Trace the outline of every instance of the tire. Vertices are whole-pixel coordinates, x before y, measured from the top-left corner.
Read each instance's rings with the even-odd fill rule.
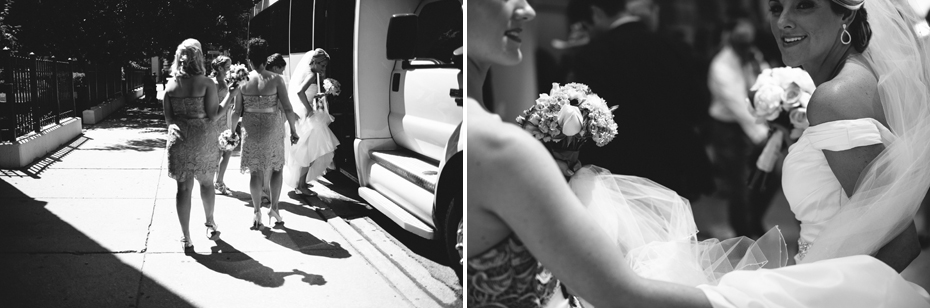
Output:
[[[454,199],[450,202],[449,209],[446,213],[443,225],[445,229],[443,232],[443,241],[449,265],[455,272],[458,277],[460,285],[463,281],[463,240],[464,231],[463,218],[463,208],[460,199]]]

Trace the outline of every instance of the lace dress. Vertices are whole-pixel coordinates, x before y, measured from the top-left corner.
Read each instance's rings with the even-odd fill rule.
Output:
[[[269,113],[249,112],[244,112],[242,118],[242,141],[241,172],[246,173],[271,169],[277,171],[282,170],[285,162],[285,119],[276,94],[271,95],[255,96],[243,95],[243,109],[261,109],[274,108],[274,112]]]
[[[218,133],[221,133],[226,130],[229,129],[228,124],[229,119],[233,108],[228,108],[226,112],[222,115],[216,118],[214,122],[215,122]],[[220,88],[217,92],[220,103],[226,97],[229,92],[228,88]]]
[[[195,178],[200,181],[207,181],[212,180],[218,166],[219,158],[217,154],[218,146],[218,134],[213,123],[205,116],[203,97],[185,98],[175,98],[166,96],[172,109],[174,126],[169,127],[169,131],[167,143],[169,177],[181,181],[185,181]],[[182,137],[177,139],[176,134]]]
[[[467,260],[467,280],[468,286],[467,307],[543,307],[547,305],[558,289],[559,283],[532,255],[518,238],[512,235],[485,252]]]

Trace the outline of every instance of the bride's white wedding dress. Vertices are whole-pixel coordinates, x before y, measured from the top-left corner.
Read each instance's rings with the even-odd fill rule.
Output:
[[[862,62],[875,73],[888,127],[872,119],[857,119],[829,122],[810,127],[790,149],[785,161],[783,187],[792,210],[801,224],[800,247],[796,266],[786,266],[785,242],[776,228],[755,242],[742,238],[719,242],[715,240],[698,242],[694,236],[697,231],[688,203],[669,190],[646,179],[611,174],[595,167],[585,167],[571,179],[571,186],[590,212],[624,252],[631,269],[644,277],[700,287],[716,307],[930,307],[930,295],[922,288],[906,281],[889,266],[870,256],[910,224],[930,184],[930,108],[930,56],[925,39],[918,39],[912,29],[916,16],[904,0],[873,0],[866,4],[873,33],[870,45],[862,55]],[[852,197],[848,198],[826,161],[823,150],[838,151],[880,143],[887,148],[863,171]]]

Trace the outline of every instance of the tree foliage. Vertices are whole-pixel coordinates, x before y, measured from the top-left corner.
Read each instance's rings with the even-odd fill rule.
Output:
[[[100,62],[142,62],[150,56],[172,57],[177,44],[187,38],[196,38],[206,46],[213,45],[221,49],[231,50],[233,54],[244,53],[242,42],[246,37],[250,10],[258,0],[4,0],[0,13],[0,43],[19,53],[34,52],[38,56],[49,55],[66,58],[71,57]]]

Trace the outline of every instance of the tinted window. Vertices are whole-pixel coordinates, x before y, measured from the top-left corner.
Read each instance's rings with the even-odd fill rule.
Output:
[[[452,52],[463,45],[462,35],[463,15],[461,5],[458,0],[442,0],[425,5],[419,14],[416,57],[435,59],[447,63],[452,63]]]
[[[291,38],[290,51],[294,53],[299,53],[306,52],[313,49],[312,43],[313,37],[313,31],[314,13],[313,0],[293,0],[291,4],[291,23],[290,36]]]
[[[288,20],[288,11],[290,4],[290,0],[280,0],[264,10],[250,20],[249,29],[249,37],[261,37],[268,41],[272,53],[277,53],[288,54],[288,35],[289,31]]]

